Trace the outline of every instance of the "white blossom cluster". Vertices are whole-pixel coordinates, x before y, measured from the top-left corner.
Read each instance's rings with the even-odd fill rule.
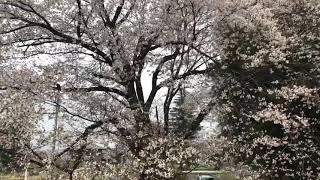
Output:
[[[197,157],[197,151],[195,148],[180,140],[175,139],[161,138],[157,138],[151,140],[149,144],[143,150],[139,152],[139,156],[134,159],[133,166],[140,172],[144,170],[149,177],[156,176],[152,178],[164,179],[168,179],[173,177],[177,174],[181,173],[184,169],[188,169],[193,164],[188,164],[195,161]]]

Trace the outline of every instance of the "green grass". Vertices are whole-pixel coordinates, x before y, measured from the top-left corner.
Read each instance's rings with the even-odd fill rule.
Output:
[[[24,177],[22,176],[0,176],[0,180],[24,180]],[[46,179],[40,176],[28,176],[28,180],[44,180]]]
[[[180,177],[178,180],[183,180],[187,179],[187,176],[192,177],[196,177],[198,175],[210,175],[214,177],[217,177],[218,180],[237,180],[237,179],[231,172],[225,171],[221,171],[215,170],[208,168],[204,167],[200,167],[185,175]]]

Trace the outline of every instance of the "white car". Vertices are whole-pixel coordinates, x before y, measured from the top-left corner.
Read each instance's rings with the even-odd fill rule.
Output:
[[[215,180],[215,178],[211,176],[207,175],[199,175],[198,177],[197,175],[197,180]]]

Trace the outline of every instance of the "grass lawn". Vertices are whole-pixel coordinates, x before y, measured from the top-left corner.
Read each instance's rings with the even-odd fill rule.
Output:
[[[226,171],[221,171],[213,170],[209,168],[197,168],[197,169],[180,178],[179,180],[184,180],[192,178],[195,178],[199,175],[210,175],[217,178],[217,180],[237,180],[230,172]],[[190,178],[187,178],[188,177]]]
[[[21,177],[17,176],[1,176],[0,174],[0,180],[24,180],[24,177],[20,176]],[[30,176],[29,175],[28,180],[44,180],[46,179],[40,176]]]
[[[0,173],[0,180],[24,180],[24,172],[17,172],[15,173]],[[29,174],[28,179],[29,180],[45,180],[46,178],[40,175],[34,174]]]

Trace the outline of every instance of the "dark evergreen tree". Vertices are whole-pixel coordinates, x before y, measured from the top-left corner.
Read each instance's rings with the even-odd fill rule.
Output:
[[[170,128],[172,133],[179,137],[184,137],[188,132],[195,116],[193,114],[194,111],[187,107],[184,106],[187,104],[185,104],[187,92],[185,88],[180,88],[180,89],[176,98],[174,102],[175,107],[173,107],[170,113],[171,119]],[[201,128],[196,128],[198,129],[191,133],[194,134],[190,137],[194,137],[195,135]]]
[[[9,151],[6,149],[1,145],[0,146],[0,170],[3,174],[5,172],[10,168],[8,168],[11,161],[12,161],[11,154],[7,152]]]
[[[19,149],[16,147],[8,148],[3,145],[0,145],[0,173],[9,173],[13,171],[22,171],[22,167],[18,163],[19,154],[18,153]]]

